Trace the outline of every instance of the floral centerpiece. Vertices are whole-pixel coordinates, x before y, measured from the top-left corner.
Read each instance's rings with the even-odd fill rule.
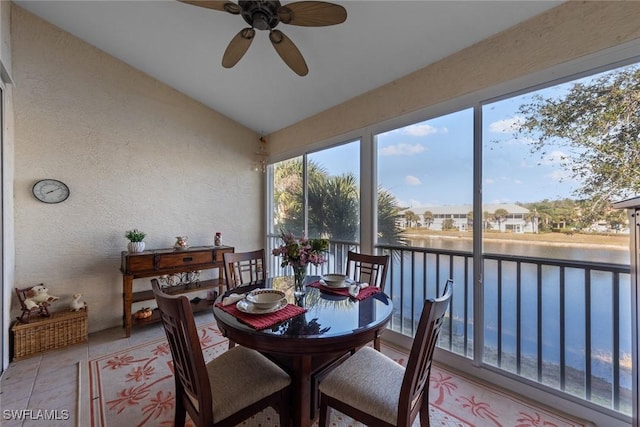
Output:
[[[312,264],[316,266],[323,264],[326,260],[324,254],[328,251],[329,243],[327,239],[307,239],[304,235],[298,239],[290,232],[281,231],[282,244],[278,247],[272,250],[273,255],[282,257],[281,267],[291,266],[294,273],[295,291],[295,295],[299,296],[304,294],[303,286],[308,264]]]

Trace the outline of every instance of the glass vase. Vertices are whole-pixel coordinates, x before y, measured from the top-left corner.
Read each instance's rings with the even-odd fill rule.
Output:
[[[294,297],[300,297],[305,295],[305,290],[304,286],[307,273],[307,265],[303,266],[292,266],[294,274]]]

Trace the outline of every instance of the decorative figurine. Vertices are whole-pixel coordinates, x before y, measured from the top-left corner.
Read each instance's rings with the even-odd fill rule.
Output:
[[[41,284],[42,285],[33,286],[26,294],[27,297],[24,302],[25,307],[29,310],[36,308],[40,306],[44,303],[50,303],[58,300],[59,298],[48,294],[48,288]]]
[[[186,236],[177,236],[176,238],[177,240],[174,246],[175,250],[183,250],[188,249],[188,245],[187,243],[188,237]]]
[[[73,299],[71,303],[70,302],[70,307],[71,311],[79,311],[85,308],[86,306],[86,302],[84,301],[79,301],[82,296],[82,294],[80,293],[75,293],[77,294],[73,294]]]
[[[216,232],[215,234],[214,243],[215,246],[221,246],[221,234],[220,232]]]

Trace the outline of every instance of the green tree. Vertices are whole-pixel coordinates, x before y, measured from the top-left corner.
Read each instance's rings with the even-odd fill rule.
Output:
[[[432,212],[428,210],[423,213],[424,222],[428,230],[434,221],[434,216]]]
[[[446,218],[448,219],[444,219],[441,226],[443,231],[447,231],[454,230],[456,229],[454,220],[451,218]]]
[[[498,231],[502,231],[502,229],[501,225],[503,220],[507,218],[508,214],[507,210],[503,208],[497,208],[493,214],[493,218],[498,224]]]
[[[531,223],[531,228],[533,233],[538,233],[538,225],[539,215],[536,209],[534,208],[533,210],[528,213],[524,216],[525,223]]]
[[[408,228],[411,228],[415,222],[416,223],[420,220],[419,216],[412,211],[408,210],[404,212],[405,220],[408,224]]]
[[[350,173],[332,176],[327,173],[325,169],[310,160],[307,165],[307,190],[308,204],[307,208],[309,237],[321,237],[338,240],[357,241],[359,230],[359,188],[356,178]],[[304,228],[304,198],[302,157],[276,164],[274,171],[274,226],[275,230],[284,229],[300,234]],[[400,210],[394,197],[389,192],[378,188],[378,236],[382,243],[402,243],[401,231],[397,224],[397,220]]]
[[[490,223],[492,216],[488,211],[484,211],[483,214],[483,229],[484,231],[489,230],[492,228]]]
[[[622,229],[628,225],[628,221],[627,214],[624,210],[611,209],[605,217],[608,224],[611,229],[618,231]]]
[[[401,231],[397,220],[400,215],[400,209],[394,196],[390,192],[380,187],[378,189],[377,211],[378,217],[377,234],[378,242],[382,244],[390,244],[403,243],[404,241],[401,237]]]
[[[309,181],[308,197],[309,201],[308,212],[309,218],[308,222],[309,236],[314,237],[324,237],[341,240],[356,241],[359,227],[359,196],[357,182],[353,174],[348,173],[343,175],[331,176],[324,175]]]
[[[284,229],[289,230],[296,233],[300,233],[304,228],[303,207],[304,203],[303,194],[302,158],[296,158],[276,164],[274,171],[274,194],[273,206],[274,226],[275,230]]]
[[[535,96],[532,102],[521,106],[518,113],[525,118],[515,132],[515,136],[533,140],[532,151],[545,155],[545,149],[551,144],[562,147],[568,152],[561,163],[580,184],[575,195],[593,201],[592,208],[598,210],[612,200],[625,198],[640,193],[640,92],[640,68],[628,67],[602,76],[587,83],[576,83],[561,98]]]

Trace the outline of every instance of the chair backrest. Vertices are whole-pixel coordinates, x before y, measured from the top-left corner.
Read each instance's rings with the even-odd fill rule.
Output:
[[[32,287],[28,287],[24,288],[15,288],[15,291],[19,302],[22,310],[27,310],[27,308],[24,301],[28,298],[29,298],[29,292],[31,291]]]
[[[225,252],[223,255],[226,285],[228,289],[232,289],[243,284],[263,280],[266,278],[265,263],[265,249],[254,250],[256,251],[244,252]]]
[[[36,286],[29,286],[31,287],[19,288],[14,288],[20,304],[22,313],[20,317],[16,317],[19,321],[25,323],[29,323],[32,310],[33,311],[37,311],[40,315],[45,316],[49,316],[48,307],[49,303],[46,301],[39,303],[37,307],[30,309],[25,305],[25,300],[34,296],[32,289]],[[41,282],[38,286],[45,286]]]
[[[378,286],[383,292],[385,286],[387,269],[389,261],[389,255],[368,255],[349,251],[347,257],[347,262],[346,275],[352,279],[361,282],[365,282],[372,286]]]
[[[211,389],[203,355],[200,345],[200,341],[197,331],[190,302],[186,296],[172,296],[163,292],[157,279],[151,279],[152,287],[172,355],[176,389],[180,388],[183,393],[176,393],[183,396],[183,401],[189,415],[198,425],[202,425],[201,420],[213,420]]]
[[[452,293],[453,282],[450,278],[446,283],[442,296],[436,299],[426,300],[421,315],[408,360],[400,393],[398,412],[398,425],[403,425],[415,415],[423,404],[428,404],[428,384],[431,371],[433,355],[446,312],[449,306]]]

